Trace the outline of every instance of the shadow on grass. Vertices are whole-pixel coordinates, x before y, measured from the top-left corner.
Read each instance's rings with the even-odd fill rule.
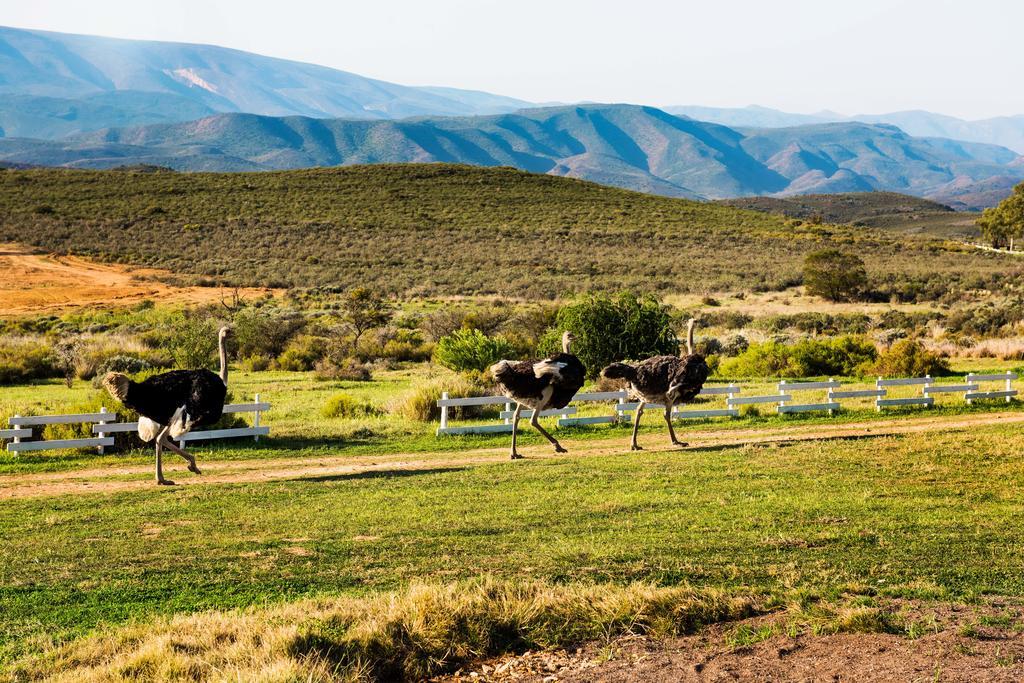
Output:
[[[467,467],[437,467],[439,468],[374,470],[361,472],[326,475],[296,477],[291,481],[297,481],[315,483],[370,479],[385,479],[457,472],[464,471]]]

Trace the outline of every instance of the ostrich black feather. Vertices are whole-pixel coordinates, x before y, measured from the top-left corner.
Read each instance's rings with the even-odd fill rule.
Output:
[[[503,360],[492,366],[491,371],[502,393],[518,403],[540,410],[547,409],[561,409],[567,405],[583,385],[585,380],[585,368],[576,356],[568,353],[557,353],[546,359],[539,361],[511,361]],[[550,387],[550,395],[545,400]]]
[[[636,399],[654,403],[672,404],[690,401],[699,394],[711,371],[702,355],[690,354],[682,358],[675,356],[655,356],[633,365],[622,363],[612,363],[601,372],[603,376],[610,379],[624,379],[630,384],[629,391]]]
[[[169,425],[177,412],[183,408],[183,418],[192,426],[201,426],[213,424],[221,418],[228,388],[218,375],[208,370],[197,370],[175,370],[150,377],[137,383],[120,374],[112,373],[104,379],[104,383],[113,395],[129,408],[160,425]]]

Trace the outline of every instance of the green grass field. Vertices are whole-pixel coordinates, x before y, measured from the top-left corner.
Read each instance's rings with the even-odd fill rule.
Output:
[[[618,583],[642,580],[664,585],[689,584],[784,597],[800,590],[834,598],[843,592],[969,599],[984,593],[1024,596],[1019,564],[1022,534],[1020,486],[1024,470],[1020,428],[987,427],[968,434],[954,433],[746,448],[553,459],[464,468],[440,466],[432,470],[171,490],[133,494],[6,501],[0,510],[3,530],[0,612],[5,615],[2,636],[5,659],[30,651],[36,638],[64,638],[83,634],[98,625],[176,612],[251,605],[317,595],[358,594],[401,587],[414,580],[448,581],[479,576]]]
[[[97,494],[15,498],[0,504],[0,667],[41,651],[53,643],[178,613],[279,604],[307,597],[371,596],[421,581],[442,584],[488,576],[500,581],[629,586],[634,582],[713,589],[777,605],[814,596],[835,601],[891,596],[963,601],[987,594],[1024,596],[1020,570],[1024,436],[1019,425],[991,425],[956,431],[666,451],[660,415],[645,417],[644,453],[621,451],[629,430],[626,426],[562,430],[560,436],[575,454],[516,462],[452,463],[464,451],[508,447],[504,435],[436,439],[432,425],[383,416],[352,420],[318,418],[320,405],[338,389],[383,407],[430,371],[412,367],[382,373],[370,383],[315,382],[303,373],[235,373],[231,387],[237,401],[258,392],[275,407],[266,417],[273,436],[258,445],[246,440],[196,448],[200,462],[267,459],[417,453],[429,466],[411,470],[396,462],[371,472]],[[148,451],[102,456],[82,452],[0,457],[3,485],[36,473],[150,463]],[[48,383],[0,389],[0,414],[60,411],[90,398],[91,386]],[[767,430],[796,425],[832,425],[878,418],[867,406],[836,416],[760,416],[684,425],[680,431]],[[928,413],[946,418],[1020,408],[1020,403],[961,407],[950,402]],[[548,456],[540,438],[524,430],[528,454]],[[1003,370],[1007,363],[973,361],[957,370]],[[922,411],[895,411],[884,418],[912,418]],[[147,476],[110,473],[111,480]],[[608,438],[620,445],[607,454]],[[769,389],[767,379],[751,387]]]

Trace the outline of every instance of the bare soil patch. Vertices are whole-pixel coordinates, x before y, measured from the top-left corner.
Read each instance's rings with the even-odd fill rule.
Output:
[[[0,244],[0,285],[0,315],[18,315],[56,312],[83,306],[125,306],[135,304],[147,299],[159,302],[206,303],[219,301],[224,292],[218,288],[200,287],[176,287],[160,282],[155,278],[168,274],[164,271],[113,264],[100,264],[79,257],[38,254],[26,247],[14,244]],[[271,289],[247,288],[238,292],[241,297],[251,298],[273,293]]]
[[[590,643],[572,651],[530,652],[484,661],[434,681],[448,683],[471,681],[541,683],[617,683],[636,681],[663,683],[683,681],[856,681],[860,683],[880,681],[1013,682],[1024,680],[1024,639],[1020,601],[997,598],[980,605],[926,605],[909,601],[895,602],[883,606],[904,622],[921,624],[919,637],[882,633],[842,633],[830,635],[786,635],[787,614],[770,615],[728,624],[714,625],[693,636],[660,640],[643,637],[627,637],[604,643]],[[739,628],[752,632],[772,630],[773,635],[750,645],[736,645],[735,634]]]

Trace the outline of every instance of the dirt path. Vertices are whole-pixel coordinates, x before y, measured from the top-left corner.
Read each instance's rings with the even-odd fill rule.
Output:
[[[0,271],[5,275],[0,281],[0,315],[19,315],[55,312],[82,306],[109,305],[131,305],[147,299],[163,302],[207,303],[219,301],[223,293],[220,289],[205,287],[173,287],[155,280],[154,276],[167,274],[163,271],[112,264],[95,263],[78,257],[34,254],[29,248],[12,244],[0,244]],[[265,295],[273,290],[250,288],[238,293],[247,298]]]
[[[165,473],[183,486],[196,486],[304,479],[378,472],[403,471],[472,466],[507,462],[507,448],[470,449],[462,453],[443,452],[362,456],[331,455],[327,456],[219,461],[199,461],[204,473],[200,478],[184,471],[183,462],[172,455],[165,459]],[[936,416],[877,420],[835,425],[808,425],[720,431],[706,430],[686,433],[692,451],[762,444],[834,439],[867,438],[928,432],[958,430],[996,424],[1024,424],[1024,412],[999,412],[958,417]],[[152,466],[129,465],[72,471],[0,476],[0,500],[24,498],[153,490]],[[528,458],[583,457],[628,453],[628,437],[568,444],[570,456],[555,456],[544,446],[532,446],[527,449]],[[661,450],[664,440],[660,435],[649,435],[644,439],[650,450]]]

